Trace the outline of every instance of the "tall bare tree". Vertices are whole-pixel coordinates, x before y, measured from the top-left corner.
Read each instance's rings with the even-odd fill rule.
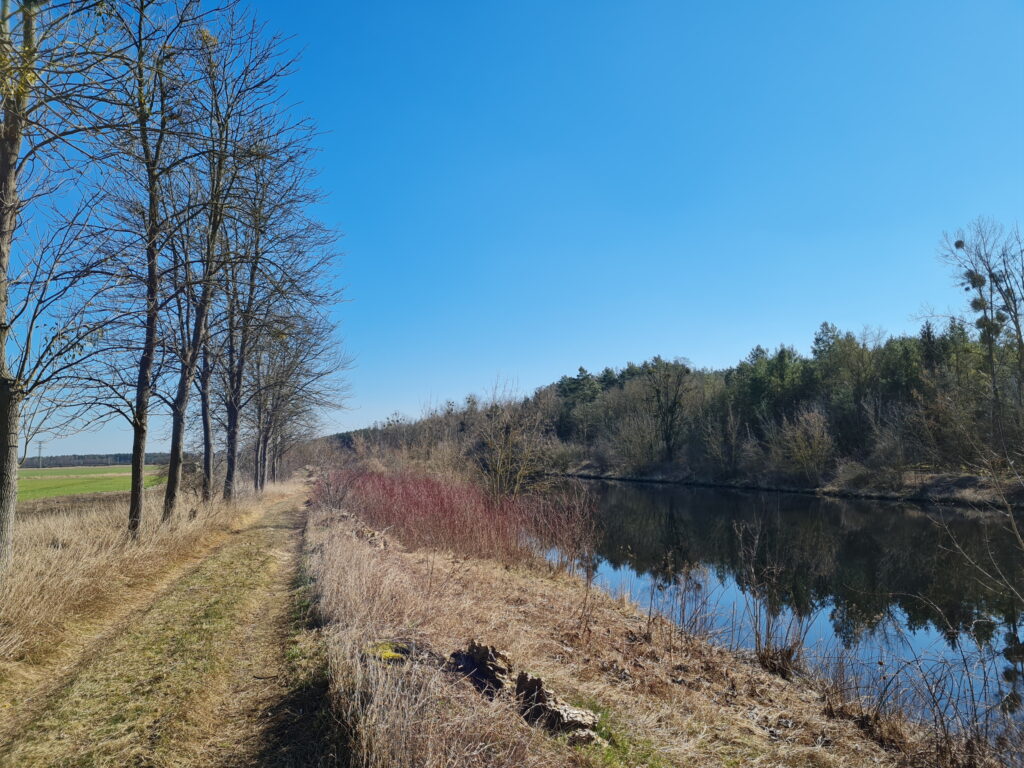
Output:
[[[0,450],[0,569],[11,559],[11,535],[17,495],[18,448],[23,404],[33,391],[45,386],[53,391],[78,356],[86,355],[97,328],[92,297],[85,285],[94,274],[91,261],[79,247],[82,224],[91,214],[90,196],[68,182],[89,179],[90,136],[104,128],[107,85],[97,66],[111,50],[99,42],[101,21],[96,3],[67,0],[1,0],[0,5],[0,271],[0,433],[4,442]],[[58,200],[64,197],[63,214],[56,210]]]
[[[119,300],[140,303],[139,321],[128,324],[127,333],[139,336],[124,345],[135,358],[132,402],[122,404],[122,413],[129,418],[133,432],[128,521],[128,533],[137,536],[143,512],[146,453],[151,404],[156,382],[157,364],[161,354],[158,335],[162,310],[174,294],[168,295],[165,262],[169,242],[190,211],[174,206],[169,191],[179,176],[185,175],[195,154],[190,141],[192,121],[191,107],[194,49],[197,27],[202,22],[198,0],[124,0],[114,5],[110,17],[111,31],[123,42],[121,54],[113,59],[111,68],[118,129],[111,134],[110,166],[120,183],[108,198],[110,215],[108,251],[119,258],[119,277],[129,295]]]
[[[254,351],[249,379],[250,401],[249,417],[253,463],[253,484],[257,491],[262,491],[268,481],[278,481],[282,457],[290,446],[314,432],[318,414],[329,408],[339,406],[346,390],[338,376],[347,366],[347,360],[341,352],[334,324],[322,315],[322,308],[309,307],[307,313],[278,317],[269,333],[262,333]]]
[[[258,140],[261,124],[278,110],[281,81],[290,71],[290,62],[281,56],[279,39],[265,36],[259,26],[249,16],[230,7],[220,11],[217,23],[198,31],[197,73],[194,99],[197,111],[192,140],[202,160],[196,171],[199,179],[198,228],[194,242],[184,239],[174,261],[185,279],[178,315],[189,319],[180,329],[177,353],[178,365],[177,383],[171,405],[171,446],[162,519],[170,519],[176,505],[181,476],[188,405],[205,347],[218,276],[226,263],[236,256],[224,222],[245,209],[253,189],[239,182],[249,168],[263,161],[260,156],[265,150]],[[204,468],[210,460],[210,450],[204,449]]]
[[[255,151],[246,175],[247,192],[241,196],[243,203],[229,226],[237,257],[224,269],[223,322],[218,345],[222,376],[221,392],[225,414],[225,462],[224,499],[231,499],[235,495],[243,411],[253,396],[247,385],[252,360],[262,336],[282,332],[281,319],[311,313],[335,300],[338,291],[324,279],[333,259],[334,235],[310,216],[310,206],[320,198],[312,183],[314,175],[309,166],[311,133],[303,126],[283,126],[268,120],[254,140]]]
[[[975,326],[985,352],[991,394],[990,415],[992,437],[1001,447],[1001,455],[1012,435],[1006,431],[1011,427],[1020,428],[1019,423],[1010,424],[1014,404],[1018,418],[1024,413],[1024,245],[1018,228],[1008,231],[996,221],[980,218],[970,224],[968,228],[946,236],[940,251],[941,258],[958,269],[962,287],[970,297],[970,306],[975,315]],[[1005,346],[1012,350],[1012,378],[1006,384],[1015,395],[1007,402],[1000,374],[1000,359]]]
[[[645,385],[645,395],[649,410],[655,421],[662,448],[663,459],[669,463],[675,460],[682,435],[683,420],[686,416],[685,401],[688,390],[692,385],[691,369],[683,360],[669,361],[656,357],[644,365],[642,379]]]

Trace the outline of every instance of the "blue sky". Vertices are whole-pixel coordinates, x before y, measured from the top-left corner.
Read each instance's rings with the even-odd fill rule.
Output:
[[[808,347],[816,327],[825,320],[856,331],[867,325],[895,333],[914,328],[928,305],[943,311],[961,298],[935,252],[941,234],[984,214],[1013,225],[1024,210],[1024,7],[1019,0],[828,3],[587,1],[290,3],[255,0],[259,14],[305,52],[289,98],[322,127],[321,184],[331,196],[321,215],[344,233],[341,273],[349,301],[336,311],[352,356],[350,411],[330,416],[329,431],[362,426],[397,410],[413,416],[425,405],[487,389],[500,377],[526,392],[582,365],[596,369],[660,354],[714,367],[732,364],[756,344]],[[127,451],[129,435],[108,429],[84,443]]]

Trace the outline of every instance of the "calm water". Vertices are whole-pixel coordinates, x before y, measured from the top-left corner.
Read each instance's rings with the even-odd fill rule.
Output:
[[[1024,560],[1000,522],[972,520],[961,513],[882,502],[835,500],[803,495],[757,493],[648,484],[589,482],[598,502],[600,533],[594,565],[596,583],[613,592],[626,593],[639,603],[669,614],[682,623],[701,624],[733,647],[752,647],[754,623],[777,616],[779,626],[805,633],[810,658],[832,657],[839,650],[865,668],[881,670],[905,669],[904,661],[915,658],[915,671],[948,676],[948,669],[972,668],[982,683],[958,672],[953,695],[1012,707],[1024,681],[1021,606],[1008,590],[992,589],[978,567],[1001,572],[1024,594]]]

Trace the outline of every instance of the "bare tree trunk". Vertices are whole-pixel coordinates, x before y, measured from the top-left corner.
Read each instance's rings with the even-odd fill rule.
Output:
[[[21,81],[31,76],[27,70],[24,75],[16,76],[18,86],[13,94],[5,95],[0,136],[0,427],[7,439],[7,450],[0,452],[0,572],[8,565],[12,557],[12,531],[17,499],[20,398],[16,382],[8,368],[6,355],[10,333],[9,319],[11,254],[21,201],[18,188],[18,172],[27,108],[27,84]],[[36,48],[34,11],[31,6],[23,5],[21,9],[22,25],[21,58],[26,65],[34,65]],[[4,48],[14,48],[9,33],[8,6],[5,1],[1,23]],[[10,61],[4,67],[10,70]]]
[[[146,329],[146,345],[139,360],[138,379],[135,388],[135,415],[132,421],[131,470],[131,487],[129,491],[128,512],[128,531],[133,539],[138,537],[138,528],[142,521],[142,506],[145,500],[145,442],[150,426],[150,396],[153,391],[153,361],[156,343],[156,312],[153,312],[152,343],[150,327]]]
[[[11,377],[4,354],[6,350],[8,331],[5,326],[0,333],[3,342],[0,346],[0,428],[8,441],[7,450],[0,452],[0,573],[8,566],[12,558],[13,523],[16,510],[18,475],[19,414],[15,380]],[[12,168],[3,183],[2,214],[0,221],[0,292],[0,318],[7,318],[8,298],[7,278],[16,212],[16,205],[11,205],[12,197],[17,195],[14,182],[16,174]],[[8,154],[5,140],[3,151],[4,157]],[[13,439],[14,448],[9,447]]]
[[[0,573],[8,566],[12,558],[13,550],[12,546],[13,524],[17,498],[18,474],[19,418],[20,414],[21,394],[13,387],[14,382],[6,376],[0,383],[0,429],[6,440],[0,456]]]
[[[260,490],[262,491],[265,487],[267,479],[269,459],[270,455],[270,429],[268,424],[264,429],[260,439],[261,446],[260,451],[261,460],[260,463]]]
[[[208,349],[204,349],[203,354],[202,369],[200,377],[200,396],[203,437],[203,467],[202,498],[204,502],[208,502],[212,499],[213,487],[213,470],[214,456],[212,415],[210,390],[212,375],[212,366],[210,362]]]
[[[237,464],[238,433],[239,427],[239,408],[234,396],[229,396],[226,409],[225,480],[223,490],[223,498],[227,501],[233,500],[235,495],[235,480]]]
[[[262,428],[260,428],[257,433],[256,439],[254,443],[253,480],[255,489],[258,493],[262,491],[262,483],[263,469],[265,458],[264,447],[262,439]]]
[[[210,282],[205,282],[197,309],[189,348],[181,365],[176,393],[172,408],[172,436],[162,516],[162,522],[168,521],[174,513],[180,486],[183,458],[186,418],[190,395],[199,361],[199,354],[206,332],[206,322],[211,296]]]
[[[255,438],[253,442],[253,455],[252,476],[254,489],[258,494],[261,490],[261,471],[262,451],[263,447],[262,440],[263,431],[264,427],[263,422],[263,411],[261,405],[257,403],[255,425]]]
[[[169,521],[174,512],[178,496],[182,472],[184,435],[186,423],[185,415],[188,402],[188,388],[192,385],[187,380],[183,369],[179,379],[178,388],[172,408],[172,419],[171,442],[161,522]],[[182,392],[182,386],[186,386],[186,392]]]
[[[260,490],[260,472],[261,450],[261,442],[258,436],[253,445],[253,457],[252,474],[253,486],[257,494]]]
[[[132,483],[130,493],[128,531],[132,538],[137,538],[141,522],[144,499],[144,471],[146,456],[146,442],[148,426],[148,415],[144,412],[140,415],[136,415],[133,426],[133,442],[131,462],[131,473]]]
[[[133,437],[128,529],[131,536],[136,539],[140,527],[144,501],[144,476],[149,408],[153,388],[152,381],[157,339],[159,278],[158,255],[156,246],[157,216],[156,182],[152,179],[150,189],[150,203],[146,250],[147,268],[146,293],[146,326],[136,385],[136,392],[133,422]]]

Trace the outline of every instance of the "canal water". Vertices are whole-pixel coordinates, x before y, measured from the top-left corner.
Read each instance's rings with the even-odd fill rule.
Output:
[[[596,583],[610,592],[627,595],[646,609],[656,610],[737,649],[751,649],[770,632],[777,641],[800,635],[810,664],[844,664],[877,694],[916,700],[916,706],[928,708],[922,697],[941,687],[944,704],[968,720],[988,711],[1019,719],[1024,680],[1021,597],[1024,593],[1024,554],[1003,520],[975,513],[886,502],[831,499],[808,495],[752,492],[639,483],[587,482],[596,501],[598,538],[590,568]]]

